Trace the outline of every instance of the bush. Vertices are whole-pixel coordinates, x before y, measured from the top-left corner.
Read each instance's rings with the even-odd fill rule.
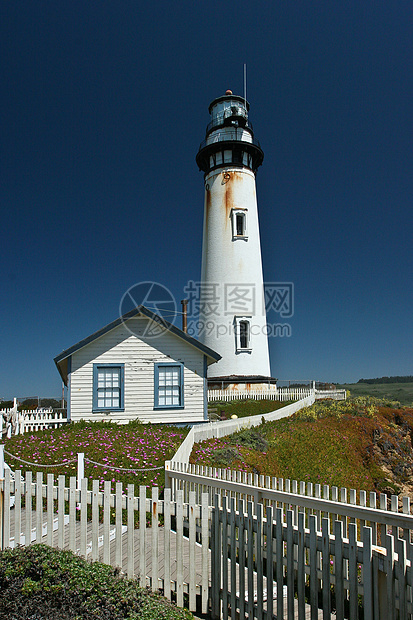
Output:
[[[165,599],[137,586],[137,582],[121,577],[118,570],[98,562],[89,563],[70,552],[50,548],[45,545],[35,545],[25,548],[10,549],[0,552],[0,618],[10,620],[149,620],[157,619],[184,620],[193,619],[193,615],[186,610],[177,608]]]

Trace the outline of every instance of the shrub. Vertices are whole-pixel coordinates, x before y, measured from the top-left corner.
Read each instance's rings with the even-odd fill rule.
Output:
[[[153,619],[186,620],[193,619],[192,614],[185,610],[179,609],[165,599],[137,586],[137,582],[121,577],[118,570],[98,562],[89,563],[70,552],[50,548],[45,545],[35,545],[25,548],[10,549],[0,552],[0,618],[10,620],[147,620]]]

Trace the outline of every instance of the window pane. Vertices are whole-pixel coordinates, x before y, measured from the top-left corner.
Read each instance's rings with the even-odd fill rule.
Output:
[[[236,234],[240,236],[244,235],[244,222],[245,222],[243,214],[237,214],[236,217]]]
[[[180,377],[180,373],[181,371],[179,366],[158,366],[158,406],[163,406],[167,407],[180,406],[181,402]]]
[[[104,368],[98,368],[97,383],[97,404],[98,408],[119,408],[121,405],[121,398],[120,383],[121,369],[112,367]]]
[[[248,348],[249,344],[249,323],[246,321],[241,321],[239,325],[240,341],[240,348]]]

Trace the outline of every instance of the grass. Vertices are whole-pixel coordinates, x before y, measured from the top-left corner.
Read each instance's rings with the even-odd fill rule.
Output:
[[[397,493],[410,478],[413,469],[411,433],[413,433],[413,409],[400,409],[398,404],[364,398],[355,398],[345,402],[335,401],[318,401],[311,407],[302,410],[288,418],[263,424],[253,429],[246,429],[229,437],[208,440],[194,446],[190,459],[192,463],[217,467],[225,467],[246,472],[293,479],[333,486]]]
[[[411,406],[413,403],[413,383],[386,383],[378,384],[357,383],[353,384],[345,384],[336,386],[340,389],[344,389],[349,390],[352,396],[371,396],[382,399],[387,399],[393,401],[398,401],[403,405]]]
[[[39,620],[43,618],[49,620],[151,620],[155,619],[174,620],[193,620],[193,615],[185,609],[179,609],[162,597],[138,587],[137,582],[119,576],[118,571],[99,562],[89,563],[70,552],[50,548],[45,545],[34,545],[24,548],[10,549],[0,552],[0,619],[15,620]]]
[[[263,400],[243,399],[227,402],[214,402],[209,405],[211,409],[216,409],[218,414],[222,420],[231,418],[232,415],[237,415],[238,418],[258,415],[275,411],[290,404],[293,401],[287,401],[283,402],[264,399]]]
[[[41,471],[57,475],[64,474],[68,484],[68,477],[76,475],[77,469],[76,457],[78,452],[85,452],[85,458],[103,464],[103,467],[85,462],[85,477],[99,480],[102,489],[104,480],[111,480],[113,491],[117,482],[122,482],[124,490],[128,484],[135,484],[135,490],[140,485],[164,487],[164,469],[150,471],[151,468],[160,467],[172,457],[188,433],[188,429],[171,426],[144,424],[135,422],[125,425],[119,425],[102,422],[88,423],[80,422],[73,424],[69,424],[57,429],[27,433],[22,436],[15,436],[5,441],[5,450],[27,461],[39,463],[38,467],[25,465],[7,455],[6,461],[12,469],[30,470],[34,473]],[[149,469],[149,471],[133,473],[122,472],[120,468]],[[55,463],[66,463],[61,467],[44,469],[41,464],[46,465]],[[113,465],[116,469],[108,469]]]

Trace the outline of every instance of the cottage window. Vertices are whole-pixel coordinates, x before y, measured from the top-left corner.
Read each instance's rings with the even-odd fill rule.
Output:
[[[93,412],[123,410],[124,392],[124,364],[118,364],[114,365],[110,364],[94,364],[93,367]]]
[[[157,363],[155,366],[155,408],[167,408],[172,409],[179,408],[183,408],[184,404],[183,391],[183,364]]]

